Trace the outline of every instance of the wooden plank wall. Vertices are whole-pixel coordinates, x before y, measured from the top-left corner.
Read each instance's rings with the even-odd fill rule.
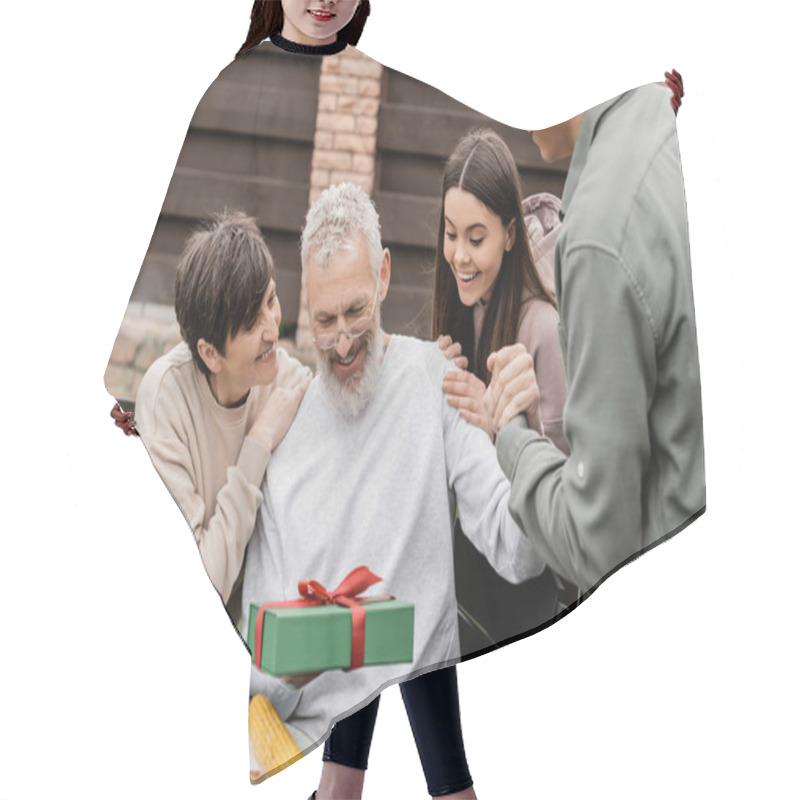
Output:
[[[258,219],[276,263],[277,279],[285,322],[296,322],[300,291],[300,263],[298,242],[308,204],[321,57],[299,57],[265,44],[228,66],[201,99],[192,120],[162,210],[131,300],[173,304],[175,267],[185,239],[200,222],[226,205],[240,209]]]
[[[376,177],[374,197],[381,215],[384,244],[392,251],[392,287],[383,309],[383,322],[388,331],[429,338],[430,331],[433,279],[434,248],[438,230],[442,171],[447,158],[460,138],[474,127],[490,127],[503,137],[515,157],[523,181],[524,196],[545,191],[561,196],[568,163],[544,164],[528,132],[499,124],[432,87],[399,72],[386,69],[378,127]]]
[[[264,44],[226,68],[200,101],[189,129],[131,300],[149,303],[173,304],[175,266],[185,239],[207,216],[229,204],[257,217],[275,259],[284,322],[291,325],[297,321],[301,280],[299,239],[308,203],[317,111],[321,57],[299,57]],[[393,253],[393,285],[383,311],[387,331],[429,336],[434,253],[443,165],[459,138],[475,126],[491,126],[507,141],[519,166],[526,195],[545,190],[561,196],[567,164],[550,166],[543,163],[528,133],[496,123],[432,87],[403,74],[386,69],[379,114],[374,198],[381,216],[384,242]]]

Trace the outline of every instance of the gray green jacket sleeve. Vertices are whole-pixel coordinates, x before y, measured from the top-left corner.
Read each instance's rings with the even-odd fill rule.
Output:
[[[547,439],[528,429],[523,416],[518,417],[501,430],[497,439],[498,459],[511,484],[509,510],[551,568],[586,591],[622,562],[642,549],[642,485],[650,454],[647,416],[656,381],[655,341],[652,328],[635,285],[621,260],[612,252],[597,246],[584,245],[573,248],[564,264],[562,306],[570,315],[561,319],[569,334],[565,356],[569,393],[564,412],[564,430],[572,452],[567,458]]]

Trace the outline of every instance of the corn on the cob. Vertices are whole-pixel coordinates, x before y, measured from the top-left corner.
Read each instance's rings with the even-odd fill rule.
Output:
[[[268,699],[264,695],[258,694],[252,698],[248,713],[248,723],[250,739],[256,756],[264,771],[268,775],[286,767],[301,757],[302,753],[288,732],[281,719]]]

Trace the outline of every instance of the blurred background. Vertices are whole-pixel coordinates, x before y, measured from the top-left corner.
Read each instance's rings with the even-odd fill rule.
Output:
[[[381,217],[383,243],[392,251],[392,286],[382,310],[382,324],[388,332],[430,337],[435,239],[437,235],[443,165],[458,140],[473,127],[490,126],[505,139],[517,161],[525,195],[546,191],[561,197],[568,161],[549,166],[542,161],[528,133],[495,122],[428,85],[382,65],[351,48],[336,56],[296,56],[266,43],[229,65],[209,88],[196,109],[105,374],[106,389],[128,408],[132,408],[140,380],[151,363],[181,340],[173,310],[175,269],[184,241],[209,215],[229,205],[257,218],[276,263],[278,291],[283,312],[282,345],[300,359],[313,364],[311,344],[301,306],[300,234],[308,206],[331,183],[354,181],[372,195]]]

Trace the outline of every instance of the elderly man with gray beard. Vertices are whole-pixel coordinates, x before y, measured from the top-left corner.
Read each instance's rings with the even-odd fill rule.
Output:
[[[381,245],[379,218],[367,194],[350,183],[329,187],[309,210],[302,239],[302,259],[319,372],[307,391],[292,427],[274,454],[256,527],[246,555],[243,606],[296,599],[299,580],[312,579],[332,588],[360,564],[382,577],[383,590],[415,605],[413,663],[365,667],[282,680],[253,669],[250,694],[265,693],[290,728],[318,743],[333,724],[375,698],[371,705],[336,726],[327,745],[318,798],[360,796],[380,689],[403,678],[455,663],[460,657],[452,546],[453,502],[457,506],[463,531],[503,577],[514,583],[539,575],[544,567],[508,513],[509,485],[498,465],[492,443],[485,432],[465,422],[447,402],[441,388],[445,373],[453,367],[436,343],[385,333],[380,326],[380,308],[390,285],[390,252]],[[475,797],[463,752],[454,667],[403,683],[404,698],[432,796]],[[343,730],[354,719],[359,724],[352,736]],[[425,679],[445,681],[425,688]]]

